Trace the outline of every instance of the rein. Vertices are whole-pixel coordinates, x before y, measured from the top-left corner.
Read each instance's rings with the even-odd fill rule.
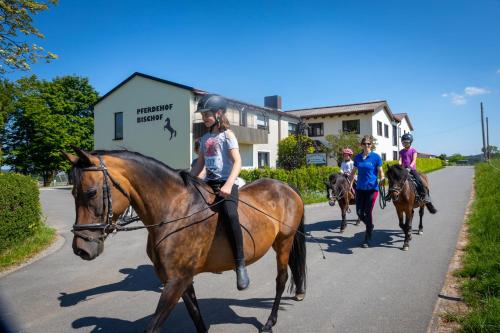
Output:
[[[116,181],[109,173],[100,155],[98,157],[101,164],[97,168],[96,166],[79,169],[86,172],[92,172],[94,171],[103,172],[103,214],[101,214],[101,223],[79,225],[75,223],[71,231],[74,235],[88,241],[98,242],[106,239],[107,235],[111,233],[116,233],[120,231],[130,231],[153,228],[187,219],[199,213],[217,206],[227,199],[223,198],[211,204],[205,198],[198,187],[193,184],[207,205],[203,208],[185,216],[171,220],[162,221],[156,224],[130,227],[125,226],[141,219],[137,216],[129,219],[123,218],[121,223],[114,223],[113,218],[112,201],[109,181],[131,202],[131,198],[128,192],[125,191],[118,181]],[[318,245],[322,253],[323,259],[327,259],[320,245],[319,241],[309,233],[302,232],[297,229],[270,215],[249,203],[241,199],[232,197],[239,201],[283,225],[306,237],[312,238]],[[209,216],[177,229],[163,237],[156,245],[156,246],[170,235],[193,225],[203,222],[216,214],[215,212]],[[97,239],[80,232],[83,230],[101,230],[102,234]],[[204,189],[209,193],[217,196],[217,193]],[[197,179],[191,176],[195,183],[199,183]],[[103,217],[107,208],[106,221]]]

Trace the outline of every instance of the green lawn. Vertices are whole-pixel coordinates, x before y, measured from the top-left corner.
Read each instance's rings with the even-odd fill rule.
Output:
[[[49,227],[42,222],[41,225],[32,237],[30,237],[15,245],[5,250],[0,253],[0,271],[4,271],[12,266],[18,265],[41,251],[50,245],[54,241],[56,236],[55,229]]]
[[[458,276],[462,278],[462,283],[461,287],[464,299],[471,311],[467,315],[455,317],[462,326],[462,332],[500,332],[500,206],[500,160],[494,160],[491,165],[484,163],[475,166],[475,179],[476,199],[473,205],[473,210],[468,222],[469,226],[469,242],[464,260],[464,267],[458,272]]]

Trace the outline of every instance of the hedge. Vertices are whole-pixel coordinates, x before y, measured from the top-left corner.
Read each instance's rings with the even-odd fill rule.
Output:
[[[445,166],[445,162],[442,160],[438,158],[417,158],[417,170],[421,172],[426,173],[443,168]]]
[[[251,182],[260,178],[271,178],[279,180],[292,185],[299,189],[300,192],[307,191],[324,191],[325,189],[324,181],[333,173],[341,171],[338,167],[326,166],[317,166],[312,165],[290,170],[271,168],[267,167],[262,169],[244,170],[241,171],[240,175],[246,182]]]
[[[0,173],[0,252],[21,241],[35,234],[38,228],[41,224],[41,209],[39,199],[39,191],[36,182],[28,176],[8,173]]]
[[[251,182],[260,178],[268,178],[277,179],[290,184],[298,188],[300,192],[307,191],[311,192],[316,191],[324,191],[325,189],[324,181],[328,180],[330,174],[340,172],[340,168],[329,166],[321,166],[309,165],[309,166],[293,169],[289,171],[283,169],[266,167],[261,169],[245,170],[241,170],[240,177],[242,178],[247,182]],[[438,169],[443,168],[442,160],[437,159],[417,158],[417,169],[422,172],[427,172]],[[391,165],[398,164],[398,161],[387,161],[383,163],[383,170],[387,173],[387,167]]]

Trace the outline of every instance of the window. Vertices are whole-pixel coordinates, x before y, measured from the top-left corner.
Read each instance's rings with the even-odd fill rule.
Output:
[[[267,119],[265,115],[263,114],[257,114],[257,127],[258,129],[262,129],[264,130],[268,129]]]
[[[244,108],[240,110],[239,113],[240,121],[239,119],[240,126],[245,127],[247,126],[247,112]]]
[[[397,161],[398,159],[398,151],[393,151],[393,160]]]
[[[297,132],[298,125],[294,123],[288,123],[288,135],[295,135]]]
[[[382,123],[379,121],[377,121],[377,135],[382,136]]]
[[[389,138],[389,126],[386,124],[384,124],[384,137]]]
[[[381,153],[381,155],[382,161],[386,161],[386,153]]]
[[[392,131],[393,135],[392,138],[392,142],[393,146],[397,146],[397,129],[396,125],[392,125]]]
[[[323,123],[309,123],[308,134],[308,136],[313,137],[319,136],[323,136]]]
[[[258,152],[258,167],[261,168],[266,167],[264,166],[269,166],[269,152]]]
[[[342,121],[342,128],[343,132],[348,132],[358,134],[360,134],[360,120],[358,119],[356,120],[350,120]]]
[[[118,113],[114,113],[114,140],[122,140],[123,138],[123,112],[116,112]]]

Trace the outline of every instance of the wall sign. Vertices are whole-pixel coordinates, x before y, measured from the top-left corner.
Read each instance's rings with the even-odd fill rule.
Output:
[[[309,164],[320,164],[326,165],[327,161],[326,153],[316,153],[312,154],[306,154],[306,163]]]
[[[146,123],[150,122],[163,120],[165,112],[173,110],[173,104],[163,104],[161,105],[157,105],[138,108],[136,110],[137,115],[138,115],[137,119],[137,123]],[[170,118],[165,116],[165,123],[163,127],[164,131],[169,131],[170,135],[169,141],[176,137],[177,132],[172,126]]]

